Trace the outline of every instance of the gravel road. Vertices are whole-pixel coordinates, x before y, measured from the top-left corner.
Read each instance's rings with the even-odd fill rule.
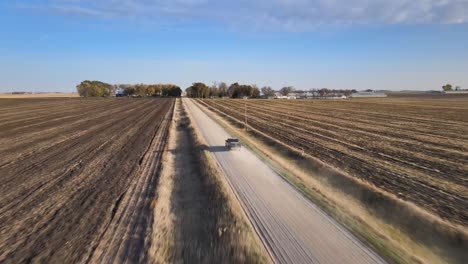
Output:
[[[220,165],[254,226],[276,263],[385,263],[385,261],[348,231],[302,195],[293,187],[252,153],[244,148],[239,151],[228,151],[224,146],[224,140],[230,136],[225,130],[202,111],[189,99],[183,99],[184,104],[193,117],[193,121],[200,130],[214,156]]]

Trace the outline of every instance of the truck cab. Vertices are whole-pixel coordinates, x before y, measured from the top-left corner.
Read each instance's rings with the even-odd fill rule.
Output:
[[[227,149],[228,147],[228,150],[239,149],[237,150],[241,149],[241,144],[239,140],[240,139],[234,138],[228,138],[227,140],[226,138],[225,145]]]

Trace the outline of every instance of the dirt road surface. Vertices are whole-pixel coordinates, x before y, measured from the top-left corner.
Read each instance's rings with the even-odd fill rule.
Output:
[[[200,130],[214,156],[217,160],[265,245],[276,263],[385,263],[385,261],[343,227],[326,214],[314,204],[305,198],[294,188],[252,153],[244,148],[239,151],[228,151],[224,146],[224,140],[230,136],[225,130],[202,111],[189,99],[184,99],[184,104],[193,117],[193,121]]]

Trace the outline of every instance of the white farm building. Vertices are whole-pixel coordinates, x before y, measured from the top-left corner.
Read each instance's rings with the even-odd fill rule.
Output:
[[[376,92],[370,92],[364,91],[366,92],[359,92],[353,93],[349,96],[352,98],[359,98],[376,97],[386,97],[388,96],[384,93]]]

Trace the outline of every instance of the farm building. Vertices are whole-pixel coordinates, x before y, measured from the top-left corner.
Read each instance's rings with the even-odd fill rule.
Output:
[[[296,97],[294,96],[287,95],[289,96],[285,96],[279,95],[281,96],[275,96],[274,99],[296,99]]]
[[[457,90],[455,91],[445,91],[441,93],[450,94],[468,94],[468,90]]]
[[[341,94],[330,94],[326,95],[318,99],[347,99],[347,97],[345,95]]]
[[[370,92],[364,91],[366,92],[359,92],[353,93],[349,96],[352,98],[356,98],[373,97],[386,97],[388,96],[384,93],[376,92],[372,91]]]
[[[300,99],[347,99],[347,96],[341,93],[331,93],[325,94],[321,93],[318,91],[306,91],[308,92],[303,92],[297,95],[297,98]]]
[[[289,95],[285,96],[278,92],[274,95],[273,99],[296,99],[296,94],[294,93],[290,93]]]

